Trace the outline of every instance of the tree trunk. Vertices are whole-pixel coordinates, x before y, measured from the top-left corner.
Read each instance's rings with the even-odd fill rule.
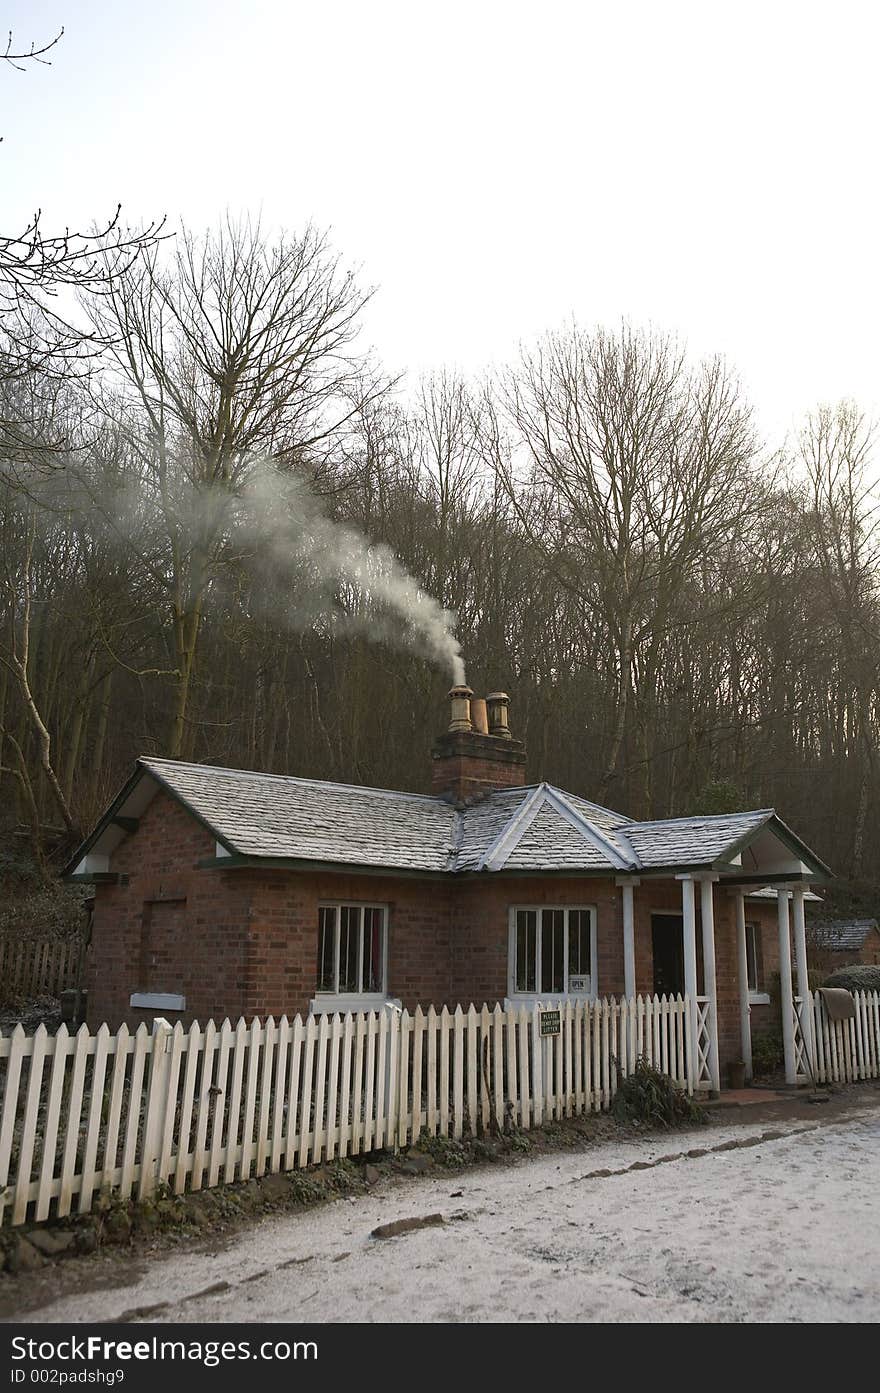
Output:
[[[177,667],[177,679],[169,740],[169,758],[184,759],[191,755],[193,744],[193,734],[188,717],[188,712],[201,616],[202,601],[200,596],[186,611],[175,611],[174,624],[175,655]]]
[[[619,679],[612,733],[607,762],[600,784],[599,800],[604,802],[612,785],[617,777],[617,768],[626,730],[631,684],[632,642],[631,626],[627,624],[623,631],[619,654]]]

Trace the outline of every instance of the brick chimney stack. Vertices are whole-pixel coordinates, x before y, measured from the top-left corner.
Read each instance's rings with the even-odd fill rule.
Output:
[[[524,743],[512,738],[508,722],[509,697],[503,692],[492,693],[484,700],[474,699],[473,690],[465,686],[457,686],[450,689],[451,717],[448,729],[437,740],[432,751],[432,792],[458,805],[473,803],[495,790],[524,785],[526,759]]]

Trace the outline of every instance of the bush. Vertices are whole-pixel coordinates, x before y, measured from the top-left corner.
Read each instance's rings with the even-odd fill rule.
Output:
[[[690,1123],[703,1123],[708,1119],[705,1111],[665,1076],[649,1065],[644,1058],[639,1058],[633,1071],[626,1079],[618,1074],[618,1085],[612,1108],[612,1114],[620,1120],[670,1128]]]
[[[880,965],[853,964],[836,969],[822,981],[822,986],[842,988],[852,991],[880,991]]]
[[[752,1039],[752,1060],[753,1072],[757,1075],[772,1074],[782,1067],[784,1062],[784,1052],[781,1032],[775,1029],[756,1033]]]

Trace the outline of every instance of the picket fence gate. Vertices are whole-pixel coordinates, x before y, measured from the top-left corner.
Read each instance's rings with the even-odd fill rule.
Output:
[[[853,1017],[848,1020],[831,1021],[823,1000],[818,993],[809,995],[809,1004],[813,1025],[816,1082],[857,1082],[863,1080],[880,1078],[880,992],[857,991],[852,993],[855,1011]]]
[[[172,1027],[164,1020],[111,1034],[109,1029],[26,1033],[20,1028],[0,1040],[0,1224],[87,1212],[101,1192],[144,1198],[162,1182],[176,1194],[350,1155],[403,1147],[427,1133],[459,1139],[464,1133],[529,1127],[610,1107],[618,1081],[642,1057],[686,1088],[689,1020],[687,1000],[655,997],[559,1005],[559,1034],[541,1036],[541,1008],[384,1011],[343,1015],[201,1025]]]
[[[63,990],[77,985],[82,945],[79,940],[32,940],[3,936],[0,940],[0,981],[6,994],[32,998],[47,996],[58,997]]]

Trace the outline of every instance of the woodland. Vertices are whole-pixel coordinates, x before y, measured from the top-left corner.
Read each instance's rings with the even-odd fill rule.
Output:
[[[0,800],[4,866],[47,878],[102,812],[142,754],[412,790],[428,787],[430,743],[446,721],[445,691],[463,672],[476,692],[509,691],[513,733],[527,742],[529,781],[545,779],[641,819],[772,806],[834,867],[837,903],[871,905],[878,884],[878,538],[875,427],[854,401],[817,405],[793,439],[765,440],[731,363],[695,360],[679,339],[628,323],[587,328],[573,321],[472,379],[443,368],[418,380],[388,371],[366,341],[365,316],[372,294],[316,226],[271,235],[251,220],[228,218],[206,234],[158,223],[129,230],[117,214],[102,227],[53,235],[37,216],[22,233],[0,238]]]

